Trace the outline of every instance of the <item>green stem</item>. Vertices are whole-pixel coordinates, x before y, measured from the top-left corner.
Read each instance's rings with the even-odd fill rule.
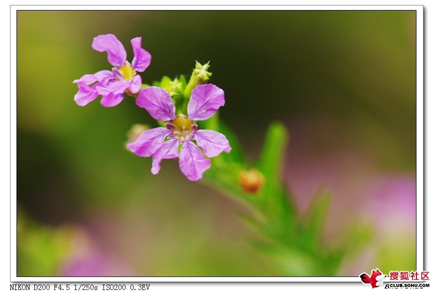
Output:
[[[285,151],[288,141],[288,132],[282,123],[272,123],[268,130],[260,158],[257,164],[257,168],[265,178],[264,186],[256,193],[247,193],[240,185],[239,177],[242,171],[250,168],[242,161],[234,161],[230,154],[223,153],[219,156],[212,159],[212,166],[205,174],[205,182],[237,201],[249,207],[250,213],[239,218],[259,235],[259,239],[251,243],[262,252],[274,258],[275,262],[281,267],[283,273],[292,276],[328,276],[336,274],[344,253],[342,249],[331,249],[323,244],[320,236],[323,230],[323,225],[330,200],[329,193],[319,190],[308,212],[300,218],[290,192],[286,187],[281,175],[281,170]],[[207,128],[213,128],[218,127],[218,116],[215,114],[215,119],[207,124]],[[232,152],[239,146],[234,143]],[[230,135],[230,131],[225,131]]]

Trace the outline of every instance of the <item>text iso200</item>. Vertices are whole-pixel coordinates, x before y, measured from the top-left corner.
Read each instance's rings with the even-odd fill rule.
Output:
[[[126,290],[126,284],[102,284],[102,290],[105,291],[117,291]]]

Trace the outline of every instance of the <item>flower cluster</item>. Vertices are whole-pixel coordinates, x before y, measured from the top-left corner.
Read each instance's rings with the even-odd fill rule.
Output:
[[[149,66],[151,59],[150,53],[141,48],[141,38],[137,37],[131,40],[134,53],[132,64],[126,61],[126,53],[124,47],[114,35],[109,34],[96,37],[91,47],[100,52],[107,52],[109,63],[115,67],[111,71],[105,70],[93,74],[87,74],[73,82],[78,85],[79,90],[75,97],[76,103],[81,106],[86,105],[101,95],[101,104],[106,107],[116,106],[124,99],[124,92],[136,96],[136,104],[140,107],[146,109],[153,118],[161,122],[165,122],[165,127],[160,127],[144,131],[132,142],[127,144],[127,148],[140,157],[153,157],[151,172],[155,174],[159,173],[161,160],[178,157],[180,169],[189,180],[196,181],[202,178],[205,171],[210,168],[210,158],[217,156],[224,151],[229,153],[231,149],[229,142],[223,134],[212,130],[199,130],[195,121],[203,121],[213,116],[219,108],[225,104],[224,91],[213,84],[204,84],[212,74],[208,72],[209,64],[203,66],[197,63],[189,84],[183,90],[179,103],[186,106],[187,101],[187,116],[182,113],[181,106],[176,112],[176,105],[166,88],[154,86],[143,88],[141,77],[135,72],[142,72]]]

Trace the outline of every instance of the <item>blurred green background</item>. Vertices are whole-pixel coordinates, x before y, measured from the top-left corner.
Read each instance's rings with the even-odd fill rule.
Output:
[[[282,121],[291,132],[283,174],[302,212],[316,189],[325,184],[335,193],[326,225],[325,243],[337,242],[353,217],[374,223],[376,233],[369,247],[361,253],[347,258],[338,274],[345,276],[356,276],[377,267],[383,270],[415,270],[415,168],[416,122],[415,11],[17,11],[17,166],[18,238],[18,275],[79,275],[208,276],[285,276],[271,261],[248,244],[249,233],[235,215],[244,208],[216,190],[187,180],[179,170],[177,159],[163,161],[161,171],[156,177],[150,173],[151,159],[138,157],[125,150],[126,133],[135,122],[157,126],[145,110],[140,108],[128,97],[116,108],[103,108],[98,99],[85,107],[78,107],[73,99],[78,87],[71,82],[83,75],[111,69],[105,53],[98,53],[91,48],[93,37],[112,32],[124,44],[130,62],[133,57],[130,39],[141,35],[143,47],[152,54],[151,66],[141,75],[144,83],[150,84],[165,75],[172,78],[184,74],[188,79],[196,60],[203,63],[210,60],[212,76],[210,81],[225,90],[226,105],[220,110],[220,118],[236,132],[248,156],[253,162],[259,153],[267,126],[274,120]]]

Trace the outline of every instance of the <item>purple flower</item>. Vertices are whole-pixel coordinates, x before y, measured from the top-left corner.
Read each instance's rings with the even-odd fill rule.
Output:
[[[128,148],[137,155],[143,157],[148,157],[153,156],[151,173],[156,174],[160,171],[160,162],[164,159],[179,157],[179,166],[181,170],[189,180],[196,181],[202,178],[203,174],[210,166],[210,159],[206,158],[198,146],[202,148],[206,157],[214,157],[218,155],[223,151],[228,153],[232,150],[228,141],[224,135],[218,132],[211,130],[198,130],[195,121],[205,120],[211,117],[225,103],[223,90],[212,84],[198,85],[192,92],[190,101],[187,108],[188,116],[181,114],[175,116],[175,106],[173,101],[165,90],[158,87],[149,87],[141,90],[136,100],[137,105],[147,110],[151,116],[157,120],[166,122],[166,128],[160,127],[145,131],[138,137],[136,141],[127,145]],[[195,139],[197,146],[193,141]]]
[[[140,76],[136,75],[136,71],[143,72],[149,66],[151,59],[151,55],[141,47],[141,37],[137,37],[131,40],[131,42],[134,54],[134,58],[131,65],[126,59],[127,54],[121,42],[113,34],[95,36],[92,44],[92,48],[99,52],[107,52],[109,63],[114,66],[112,71],[104,70],[98,72],[94,74],[87,74],[72,83],[77,83],[79,90],[74,99],[79,106],[84,106],[94,100],[98,95],[102,95],[101,104],[106,107],[112,107],[117,105],[123,100],[125,91],[129,91],[132,95],[138,93],[141,88],[142,81]]]

